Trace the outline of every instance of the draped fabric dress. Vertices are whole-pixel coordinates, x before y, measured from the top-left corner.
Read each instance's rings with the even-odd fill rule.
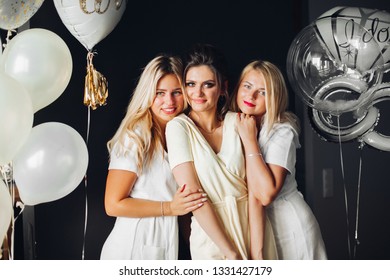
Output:
[[[225,229],[227,234],[238,250],[243,259],[248,259],[249,253],[250,239],[248,213],[248,194],[245,171],[245,161],[241,142],[235,126],[236,118],[236,113],[228,112],[224,119],[222,144],[219,153],[215,153],[209,144],[191,119],[183,113],[167,123],[166,133],[169,161],[172,169],[179,164],[186,162],[193,162],[201,184]],[[191,224],[190,249],[192,259],[224,259],[225,257],[216,245],[209,237],[193,215]],[[267,248],[264,256],[275,259],[276,249],[273,238],[269,238],[272,242],[266,241]],[[266,227],[271,231],[267,236],[272,236],[272,228]]]

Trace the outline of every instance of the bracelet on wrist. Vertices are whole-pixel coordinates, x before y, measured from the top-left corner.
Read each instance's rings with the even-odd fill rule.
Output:
[[[262,158],[262,153],[258,152],[260,153],[251,153],[245,155],[248,157],[261,156]]]
[[[161,210],[161,216],[164,217],[164,207],[163,202],[162,200],[160,204]]]

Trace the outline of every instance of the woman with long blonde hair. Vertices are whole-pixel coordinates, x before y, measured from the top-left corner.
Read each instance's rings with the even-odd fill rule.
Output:
[[[169,166],[165,140],[165,128],[168,121],[183,111],[185,106],[182,83],[182,64],[180,59],[174,56],[160,55],[150,61],[143,71],[128,106],[126,114],[114,136],[107,144],[110,157],[109,169],[106,182],[105,207],[107,214],[117,218],[114,226],[103,246],[100,259],[168,259],[173,260],[178,258],[178,232],[177,215],[183,215],[201,207],[206,199],[201,192],[191,192],[183,185],[178,187],[174,179]]]
[[[233,94],[232,105],[232,110],[239,111],[237,128],[244,147],[246,159],[246,170],[248,185],[250,192],[255,198],[261,207],[266,207],[266,213],[271,223],[274,234],[279,259],[327,259],[326,252],[319,225],[312,211],[298,190],[295,177],[296,149],[300,147],[298,118],[291,112],[287,111],[288,105],[288,92],[283,75],[277,66],[267,61],[257,60],[248,64],[241,73],[239,81]],[[254,219],[256,218],[256,203],[251,203],[248,214]],[[256,228],[251,227],[251,241],[254,246],[257,238]],[[251,250],[256,252],[256,248]]]

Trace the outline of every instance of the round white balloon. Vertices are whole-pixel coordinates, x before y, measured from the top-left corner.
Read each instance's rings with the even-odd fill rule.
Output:
[[[3,72],[0,71],[0,165],[7,164],[12,161],[18,151],[26,141],[32,129],[33,123],[33,111],[31,99],[26,89],[14,79],[10,77]]]
[[[0,242],[2,243],[3,240],[9,228],[12,218],[13,213],[12,200],[10,194],[7,187],[0,177]]]
[[[0,60],[0,65],[4,72],[15,79],[27,89],[31,97],[34,113],[50,104],[58,98],[65,90],[70,80],[73,66],[71,53],[65,42],[55,33],[46,29],[36,28],[23,31],[10,40],[6,47]]]
[[[383,57],[384,62],[390,62],[390,42],[389,38],[390,24],[390,13],[384,10],[372,9],[361,7],[354,7],[338,6],[327,11],[318,17],[318,19],[328,18],[334,22],[342,25],[344,33],[347,29],[348,25],[352,22],[356,23],[362,26],[367,30],[367,34],[364,38],[367,44],[371,40],[375,40],[379,46],[378,52],[380,52]],[[373,53],[369,59],[373,57],[375,58],[375,53]],[[343,21],[338,21],[338,19],[343,19]],[[363,57],[368,55],[363,53]],[[335,26],[331,27],[335,29]]]
[[[49,122],[34,126],[26,143],[18,153],[13,162],[14,174],[14,179],[19,191],[20,197],[24,204],[29,205],[34,205],[59,199],[71,193],[81,182],[86,172],[88,164],[88,152],[86,144],[84,140],[78,132],[71,127],[65,124],[56,122]]]
[[[100,1],[72,0],[54,0],[55,7],[63,23],[70,32],[87,50],[91,51],[95,45],[112,32],[120,20],[126,8],[127,0],[104,0]]]

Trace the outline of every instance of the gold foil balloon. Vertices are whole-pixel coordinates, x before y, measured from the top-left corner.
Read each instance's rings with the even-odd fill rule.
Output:
[[[41,6],[44,0],[22,0],[24,1],[16,0],[0,0],[0,28],[6,30],[10,30],[15,29],[21,26],[29,20],[37,11]]]

